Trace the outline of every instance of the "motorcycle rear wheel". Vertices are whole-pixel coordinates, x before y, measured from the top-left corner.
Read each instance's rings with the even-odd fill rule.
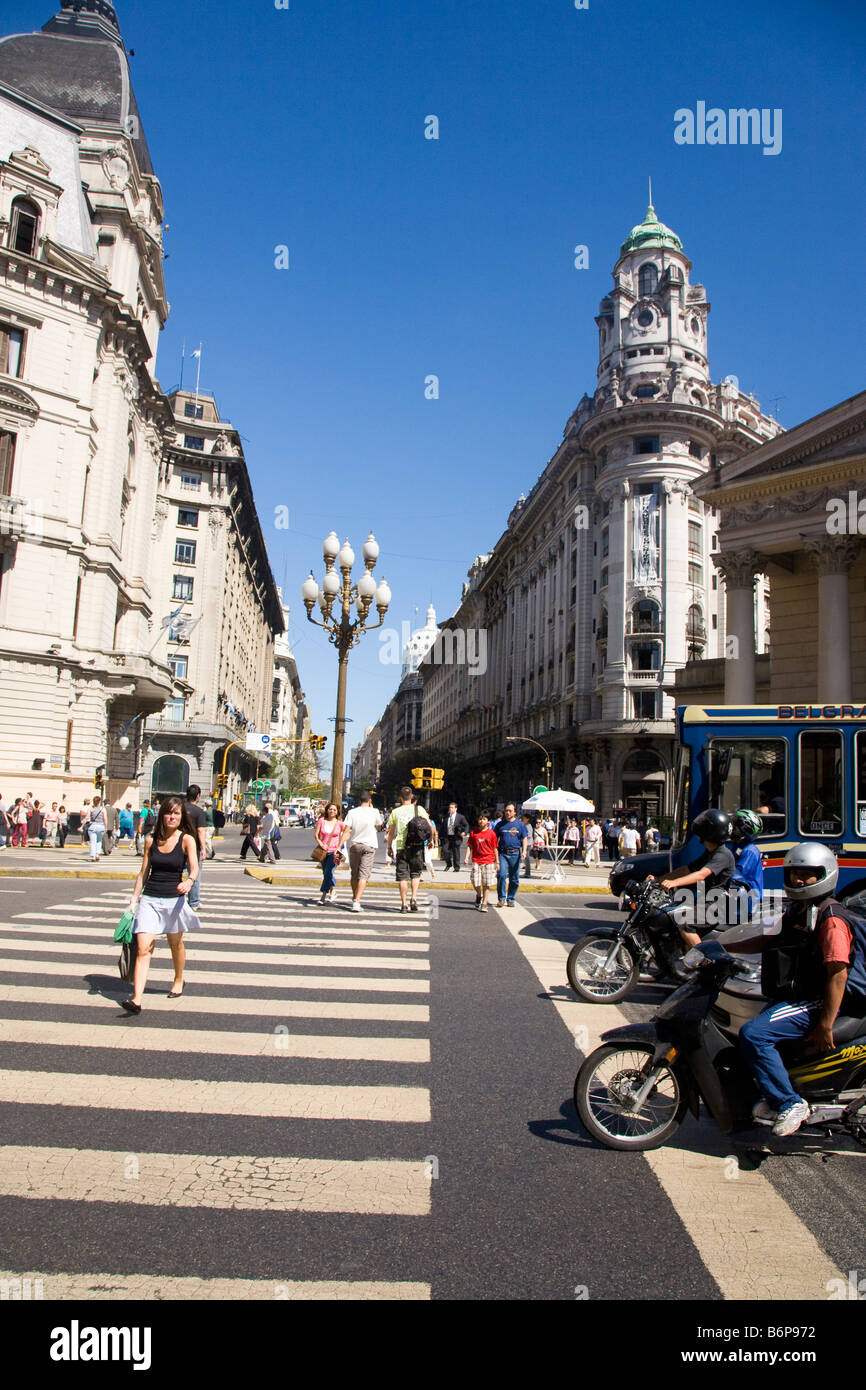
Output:
[[[590,934],[576,943],[569,953],[566,966],[568,981],[572,989],[583,999],[589,1002],[611,1004],[623,999],[635,987],[639,974],[639,961],[625,941],[619,943],[616,957],[605,974],[600,974],[615,944],[611,937]]]
[[[687,1109],[688,1099],[674,1071],[664,1067],[640,1111],[634,1114],[625,1109],[624,1103],[644,1082],[644,1068],[654,1052],[649,1044],[625,1041],[600,1045],[585,1061],[575,1081],[574,1102],[583,1126],[592,1138],[614,1150],[645,1151],[663,1146],[677,1130]]]

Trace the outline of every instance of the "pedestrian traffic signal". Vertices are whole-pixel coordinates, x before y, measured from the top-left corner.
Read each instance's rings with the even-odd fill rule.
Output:
[[[411,785],[417,789],[442,789],[444,785],[444,770],[440,768],[412,768]]]

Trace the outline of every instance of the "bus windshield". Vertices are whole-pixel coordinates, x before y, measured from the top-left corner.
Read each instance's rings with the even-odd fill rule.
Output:
[[[787,741],[783,739],[757,739],[711,738],[708,750],[708,805],[732,813],[738,809],[750,809],[760,814],[763,822],[762,837],[784,835],[787,827],[786,787],[787,783]]]
[[[679,745],[677,751],[675,807],[671,838],[672,849],[677,849],[684,845],[688,837],[689,830],[691,750],[687,745]]]

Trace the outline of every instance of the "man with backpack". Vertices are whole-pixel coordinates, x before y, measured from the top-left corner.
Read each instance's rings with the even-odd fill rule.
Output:
[[[422,806],[414,804],[412,789],[405,785],[400,791],[400,803],[392,812],[387,822],[386,841],[388,852],[393,852],[396,869],[396,877],[401,899],[401,913],[418,912],[417,898],[418,886],[425,867],[425,848],[428,843],[438,844],[437,832],[427,812]],[[412,899],[408,900],[410,883]]]
[[[821,1054],[835,1050],[833,1027],[840,1013],[856,1018],[866,1016],[866,921],[832,896],[838,880],[838,863],[832,850],[818,842],[800,843],[786,854],[783,864],[784,887],[789,904],[781,918],[780,931],[730,943],[726,948],[739,953],[762,953],[761,990],[771,1003],[741,1028],[738,1040],[764,1098],[753,1109],[752,1116],[758,1124],[772,1125],[774,1135],[793,1135],[810,1114],[810,1105],[797,1094],[778,1050],[781,1043],[805,1039]]]
[[[143,842],[146,837],[153,832],[156,822],[156,817],[148,799],[145,799],[140,810],[135,839],[135,851],[139,856],[142,854]]]

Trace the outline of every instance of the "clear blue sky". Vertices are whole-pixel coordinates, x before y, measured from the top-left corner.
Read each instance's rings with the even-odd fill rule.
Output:
[[[732,372],[789,426],[864,388],[864,165],[866,22],[860,0],[666,0],[593,0],[580,11],[568,0],[292,0],[287,11],[263,0],[117,0],[139,105],[167,208],[167,277],[172,313],[159,350],[157,373],[166,390],[178,381],[181,345],[204,343],[202,382],[242,435],[274,573],[292,605],[292,636],[315,727],[331,735],[336,673],[334,650],[306,621],[298,589],[311,566],[321,573],[320,539],[333,526],[359,546],[372,526],[393,593],[392,619],[420,622],[431,600],[441,618],[455,609],[468,564],[497,541],[516,496],[530,487],[559,442],[566,419],[596,378],[596,313],[623,238],[645,212],[650,173],[658,216],[678,233],[711,302],[709,353],[714,380]],[[700,101],[723,107],[783,108],[783,148],[775,158],[754,147],[677,146],[673,111]],[[349,683],[350,747],[376,718],[398,683],[372,634],[351,654]],[[6,0],[4,30],[35,29],[52,14],[52,0]],[[589,246],[590,269],[574,270],[572,247]],[[424,139],[424,119],[434,113],[441,123],[438,142]],[[289,506],[291,530],[274,529],[274,508]],[[290,270],[273,269],[277,244],[289,246]],[[424,378],[440,377],[440,399],[424,399]]]

